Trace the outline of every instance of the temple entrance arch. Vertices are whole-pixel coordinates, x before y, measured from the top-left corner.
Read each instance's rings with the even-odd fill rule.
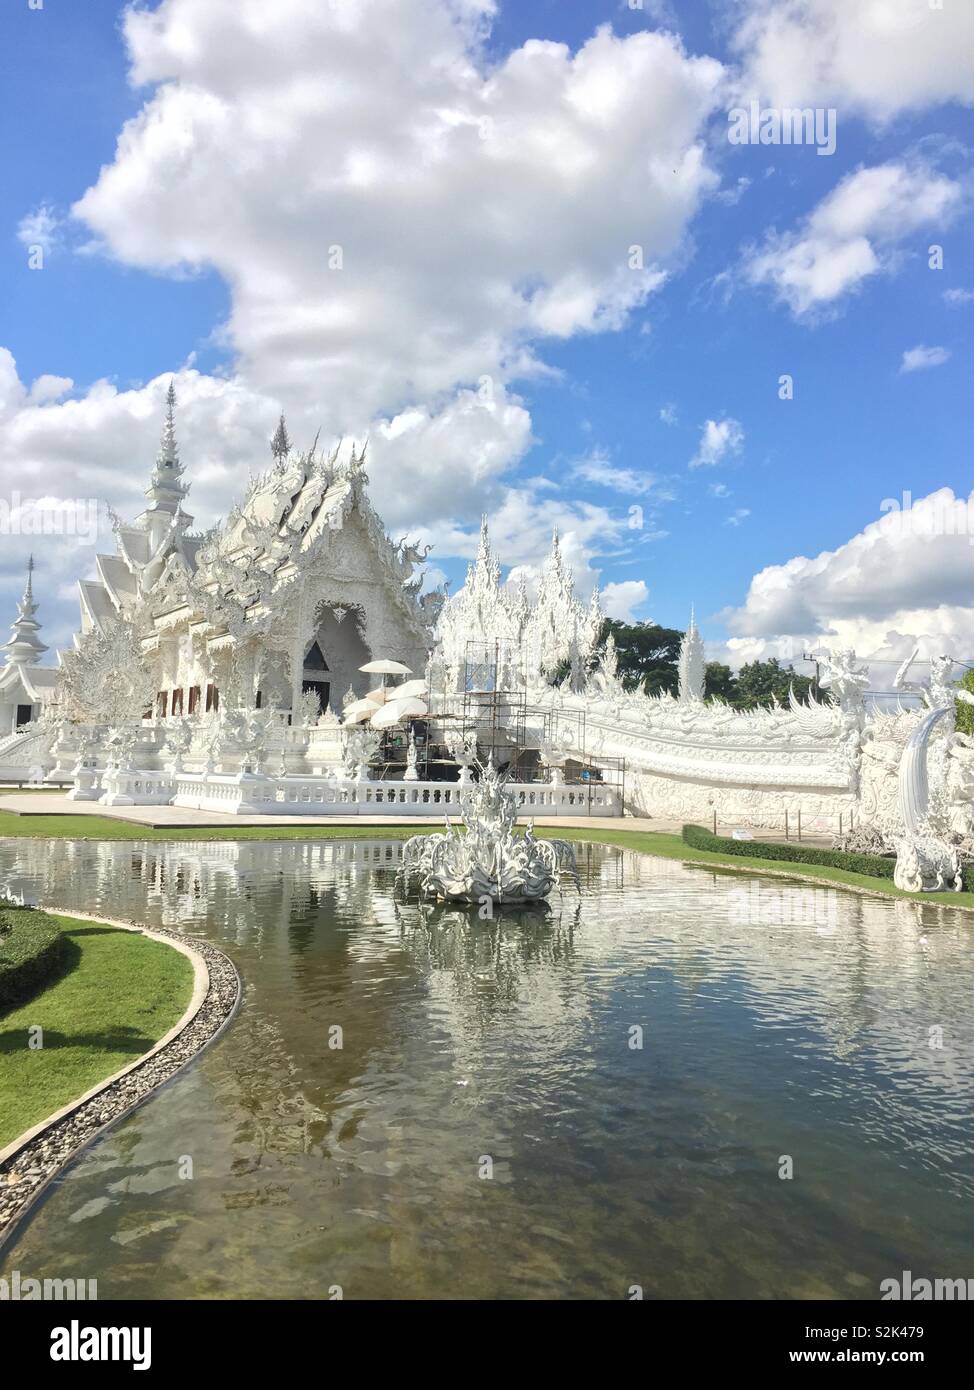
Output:
[[[371,652],[363,637],[364,617],[361,608],[325,601],[317,609],[314,628],[305,650],[302,677],[302,690],[315,690],[321,699],[323,709],[328,704],[337,713],[341,713],[343,697],[350,687],[357,696],[364,694],[369,679],[357,669],[371,659]]]

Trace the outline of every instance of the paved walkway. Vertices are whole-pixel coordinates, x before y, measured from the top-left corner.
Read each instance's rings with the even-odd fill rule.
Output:
[[[161,806],[105,807],[95,802],[70,802],[65,794],[43,791],[8,793],[0,801],[0,810],[23,816],[51,815],[96,816],[132,823],[152,828],[300,826],[347,825],[378,825],[443,824],[444,814],[429,816],[360,815],[290,816],[281,815],[233,816],[181,807]],[[546,817],[538,814],[534,818],[537,824],[558,825],[574,828],[620,829],[680,833],[679,822],[634,817],[566,816]],[[533,817],[525,815],[519,818],[525,822]]]
[[[161,806],[105,807],[93,802],[71,802],[63,792],[45,789],[41,791],[5,791],[0,800],[0,809],[24,816],[51,815],[97,816],[155,828],[357,825],[443,825],[444,813],[429,816],[355,815],[346,814],[285,816],[281,815],[234,816],[179,807]],[[579,816],[547,816],[538,813],[533,818],[538,825],[654,832],[681,835],[683,821],[663,818]],[[787,842],[817,847],[831,847],[832,835],[804,834],[799,842],[793,832]],[[784,843],[786,838],[782,831],[756,828],[751,831],[753,838]],[[717,834],[729,836],[733,828],[720,823]],[[525,822],[533,817],[523,813],[518,820]]]

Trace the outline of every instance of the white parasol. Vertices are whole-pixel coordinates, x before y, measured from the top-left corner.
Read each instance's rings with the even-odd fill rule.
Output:
[[[425,679],[413,679],[387,689],[386,694],[386,699],[425,698],[427,691],[427,683]]]
[[[359,699],[346,706],[343,711],[343,721],[345,725],[366,722],[383,707],[377,702],[370,699]]]
[[[388,659],[380,659],[371,661],[358,668],[360,671],[371,674],[394,675],[411,675],[411,669],[401,663]]]
[[[373,728],[387,728],[408,720],[425,716],[429,713],[426,704],[418,698],[391,699],[372,716],[371,723]]]

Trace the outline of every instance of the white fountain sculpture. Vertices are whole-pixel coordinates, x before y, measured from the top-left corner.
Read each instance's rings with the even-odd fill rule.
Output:
[[[460,902],[518,904],[538,902],[548,897],[564,872],[580,887],[574,850],[568,842],[556,839],[539,841],[534,836],[533,823],[528,824],[523,835],[516,834],[517,802],[504,785],[505,780],[489,760],[478,781],[461,794],[460,806],[466,834],[446,820],[446,834],[412,836],[404,845],[400,876],[407,890],[415,883],[421,896]]]

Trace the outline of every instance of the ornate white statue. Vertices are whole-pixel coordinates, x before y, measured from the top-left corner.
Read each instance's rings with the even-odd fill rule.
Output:
[[[166,741],[162,750],[163,761],[167,771],[175,774],[183,771],[185,757],[193,740],[193,724],[188,718],[180,718],[170,723],[167,728]]]
[[[820,685],[828,690],[832,698],[844,712],[860,717],[864,714],[864,693],[869,685],[869,667],[858,664],[854,648],[843,648],[824,651],[823,658],[826,673],[820,678]]]
[[[953,714],[956,699],[963,703],[974,704],[974,695],[956,688],[952,681],[953,659],[945,655],[929,660],[929,676],[927,682],[915,682],[908,679],[909,670],[917,656],[919,648],[915,647],[909,658],[899,668],[893,680],[894,689],[918,693],[927,709],[944,709]],[[952,728],[952,716],[950,722]]]
[[[576,733],[566,725],[557,729],[553,729],[551,735],[541,743],[539,751],[541,764],[549,770],[549,781],[554,786],[564,785],[564,765],[576,751]]]
[[[418,780],[417,760],[417,750],[415,741],[414,730],[410,727],[407,746],[407,761],[405,770],[403,774],[403,781],[414,781]]]
[[[471,769],[477,759],[477,737],[475,731],[462,732],[457,730],[449,730],[446,736],[446,746],[451,756],[460,769],[458,781],[461,786],[468,786],[472,781]]]
[[[343,772],[346,777],[355,778],[360,781],[367,779],[369,766],[373,761],[381,743],[381,736],[379,732],[363,726],[352,726],[343,729]]]
[[[422,896],[481,904],[485,901],[510,904],[534,902],[547,898],[564,871],[579,885],[574,850],[566,840],[536,840],[531,822],[522,836],[515,833],[517,804],[514,796],[504,788],[504,780],[489,761],[478,782],[462,795],[461,812],[467,832],[462,834],[447,821],[445,834],[414,836],[404,843],[401,879],[407,889],[414,883]]]

